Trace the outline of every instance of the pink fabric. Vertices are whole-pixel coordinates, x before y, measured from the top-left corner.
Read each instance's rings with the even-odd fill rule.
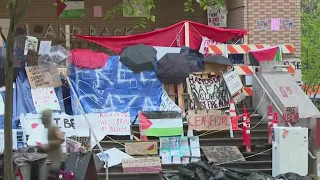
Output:
[[[202,40],[202,36],[205,36],[214,41],[223,43],[230,40],[235,39],[239,39],[246,35],[248,31],[244,30],[226,29],[207,26],[199,23],[186,20],[170,26],[166,28],[162,28],[154,31],[134,35],[124,36],[91,36],[73,35],[79,38],[84,39],[89,41],[100,45],[112,50],[120,54],[123,48],[134,45],[139,44],[143,44],[152,46],[156,46],[177,47],[185,45],[185,30],[184,26],[185,22],[189,22],[189,47],[195,49],[199,50]]]
[[[79,67],[93,69],[104,67],[109,57],[108,55],[101,52],[96,52],[91,50],[85,49],[75,49],[71,51],[71,57],[74,64]]]

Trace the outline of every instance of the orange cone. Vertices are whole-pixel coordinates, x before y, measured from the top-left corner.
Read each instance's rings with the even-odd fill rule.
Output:
[[[238,120],[241,118],[237,118],[236,112],[235,109],[234,101],[232,99],[230,102],[230,108],[229,113],[230,111],[230,116],[232,124],[232,129],[235,130],[241,130],[238,126]]]

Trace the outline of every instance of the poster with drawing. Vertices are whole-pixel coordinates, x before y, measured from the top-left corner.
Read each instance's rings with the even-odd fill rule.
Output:
[[[24,55],[27,55],[28,54],[28,50],[32,50],[37,52],[38,48],[38,41],[37,37],[29,36],[25,36],[27,37],[25,42]]]
[[[199,137],[193,136],[195,137],[160,137],[160,143],[159,154],[162,158],[162,164],[183,164],[200,160],[200,155],[201,157],[200,150]]]
[[[43,110],[48,109],[54,110],[61,111],[61,110],[57,96],[54,90],[54,88],[50,87],[52,88],[43,88],[31,89],[31,93],[33,101],[35,108],[38,113],[41,113]]]
[[[199,102],[202,108],[209,109],[218,109],[225,108],[229,106],[229,93],[227,89],[227,87],[223,79],[223,77],[219,76],[212,77],[210,78],[206,78],[198,77],[194,75],[190,75],[187,79],[187,84],[188,92],[190,95],[190,99]]]

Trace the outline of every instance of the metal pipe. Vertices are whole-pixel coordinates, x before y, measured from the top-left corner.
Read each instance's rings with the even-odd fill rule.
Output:
[[[82,104],[81,104],[79,99],[75,91],[73,86],[70,81],[69,77],[66,76],[66,79],[75,98],[79,105],[80,109],[81,113],[82,112],[89,127],[90,133],[90,138],[91,140],[91,135],[93,136],[101,153],[103,153],[103,149],[102,146],[101,146],[99,141],[96,136],[90,123],[83,108]],[[105,161],[106,165],[106,180],[108,180],[108,159],[107,157]]]

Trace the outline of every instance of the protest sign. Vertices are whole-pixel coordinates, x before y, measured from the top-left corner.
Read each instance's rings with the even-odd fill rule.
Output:
[[[207,12],[208,24],[209,26],[218,27],[227,27],[227,14],[226,9],[227,9],[225,5],[223,7],[215,6],[208,6],[207,8]]]
[[[60,105],[56,94],[54,88],[50,87],[48,88],[43,88],[31,89],[31,93],[33,102],[36,110],[40,114],[43,110],[48,109],[54,110],[61,111]]]
[[[26,69],[26,74],[27,74],[30,85],[31,88],[33,89],[41,87],[58,87],[62,85],[62,83],[60,77],[53,76],[50,72],[42,72],[37,65],[24,68]]]
[[[188,110],[187,119],[188,125],[188,129],[193,130],[201,131],[216,130],[225,130],[229,129],[229,119],[228,121],[229,116],[225,113],[221,111],[215,110],[208,110],[210,111],[204,110],[197,110],[199,111]]]
[[[285,107],[285,109],[283,115],[283,120],[286,122],[290,122],[291,124],[291,122],[295,123],[299,121],[299,116],[298,107]]]
[[[231,95],[232,96],[234,95],[243,88],[243,85],[239,76],[237,73],[238,72],[233,71],[229,71],[229,72],[223,74],[223,77],[228,88]]]
[[[202,107],[206,109],[219,109],[224,108],[229,106],[229,97],[227,87],[224,82],[222,77],[218,76],[209,78],[206,78],[198,77],[194,75],[190,75],[187,79],[187,81],[188,91],[190,95],[190,99],[192,99],[192,101],[195,97],[199,102]]]
[[[149,157],[147,158],[136,158],[124,159],[122,160],[122,164],[123,172],[127,173],[136,172],[157,172],[161,171],[161,167],[160,158],[158,157]]]
[[[162,164],[176,164],[194,162],[200,160],[200,148],[199,137],[161,137],[160,139],[160,143],[159,154],[162,158]]]
[[[218,43],[206,37],[202,37],[202,42],[200,46],[199,52],[205,55],[205,57],[209,55],[209,45],[211,45],[218,44]]]
[[[175,104],[176,103],[172,101],[165,90],[163,90],[163,93],[161,97],[161,102],[160,106],[159,111],[175,111],[180,112],[182,111],[180,107]]]
[[[149,155],[154,154],[158,154],[158,146],[157,142],[134,142],[132,143],[125,143],[125,152],[130,155],[142,155],[146,154]]]
[[[78,142],[68,138],[66,138],[66,148],[68,153],[73,152],[79,152],[79,151],[81,147],[81,143]]]
[[[38,48],[38,41],[37,37],[30,36],[26,36],[25,46],[24,51],[24,55],[27,55],[29,50],[32,50],[37,52]]]
[[[236,146],[202,146],[201,148],[207,158],[209,162],[214,162],[215,164],[220,163],[232,162],[237,161],[245,161],[245,160],[242,154]]]
[[[103,134],[104,132],[104,135],[129,135],[131,134],[130,127],[131,123],[130,120],[130,116],[128,112],[111,112],[109,113],[100,113],[99,115],[99,119],[100,129]]]
[[[67,138],[68,137],[75,136],[80,136],[82,135],[77,131],[76,130],[76,123],[79,123],[79,121],[86,121],[83,119],[77,119],[77,121],[75,121],[73,117],[66,114],[53,113],[53,118],[52,116],[53,123],[54,123],[59,127],[62,132],[66,133]],[[38,128],[44,128],[42,123],[41,120],[41,114],[26,114],[20,116],[20,120],[21,126],[23,130],[26,135],[30,135],[32,132]],[[77,126],[77,129],[86,129],[82,131],[79,132],[87,132],[81,136],[83,136],[88,136],[87,131],[88,133],[88,126]]]

